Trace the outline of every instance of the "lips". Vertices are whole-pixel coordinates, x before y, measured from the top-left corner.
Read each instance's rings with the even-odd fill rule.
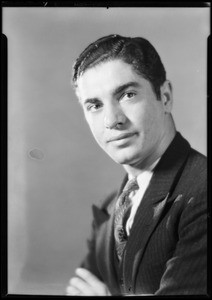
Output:
[[[114,137],[109,138],[107,142],[110,142],[122,140],[129,138],[135,135],[134,131],[133,133],[124,133]]]

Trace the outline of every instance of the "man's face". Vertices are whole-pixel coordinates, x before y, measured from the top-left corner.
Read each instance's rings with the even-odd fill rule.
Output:
[[[162,101],[157,100],[156,96],[149,81],[145,79],[134,71],[131,65],[127,64],[121,60],[114,60],[101,63],[93,68],[86,70],[84,74],[78,79],[77,95],[83,108],[85,116],[95,139],[102,149],[117,163],[129,165],[138,165],[147,160],[151,160],[156,154],[164,137],[166,127],[164,106]]]

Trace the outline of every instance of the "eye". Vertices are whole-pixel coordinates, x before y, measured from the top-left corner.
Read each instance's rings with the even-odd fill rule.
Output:
[[[121,100],[128,100],[134,97],[136,94],[135,92],[127,92],[124,94],[123,95],[121,98]]]
[[[95,112],[100,109],[102,105],[100,104],[92,104],[88,105],[86,109],[88,110],[86,111]]]

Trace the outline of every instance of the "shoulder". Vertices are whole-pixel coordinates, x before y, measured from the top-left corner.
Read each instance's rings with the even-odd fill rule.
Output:
[[[202,168],[206,169],[207,165],[207,157],[196,150],[192,148],[190,149],[189,158],[191,162],[192,162],[194,166],[201,167],[202,170]]]
[[[183,171],[176,189],[179,193],[183,195],[184,202],[183,200],[182,202],[185,209],[185,215],[190,214],[195,216],[195,212],[199,215],[201,210],[203,216],[206,212],[207,200],[207,158],[202,154],[195,150],[190,148],[189,154],[185,163]]]
[[[99,226],[104,222],[107,220],[112,213],[115,201],[116,195],[117,193],[115,192],[110,193],[103,202],[102,200],[98,206],[94,205],[92,205],[93,217],[93,224],[97,226]]]
[[[196,149],[191,148],[189,153],[184,172],[187,178],[192,185],[192,186],[201,187],[206,186],[207,178],[207,157],[195,150]]]

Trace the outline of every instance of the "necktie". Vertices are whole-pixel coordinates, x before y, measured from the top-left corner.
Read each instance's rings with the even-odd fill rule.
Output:
[[[139,187],[137,183],[136,178],[132,178],[134,179],[129,180],[126,185],[123,191],[119,197],[117,201],[115,209],[114,230],[115,243],[117,255],[119,260],[121,260],[122,256],[126,243],[127,239],[127,235],[125,227],[126,222],[128,217],[130,213],[130,209],[132,204],[131,200],[129,196],[131,192],[139,189]]]

